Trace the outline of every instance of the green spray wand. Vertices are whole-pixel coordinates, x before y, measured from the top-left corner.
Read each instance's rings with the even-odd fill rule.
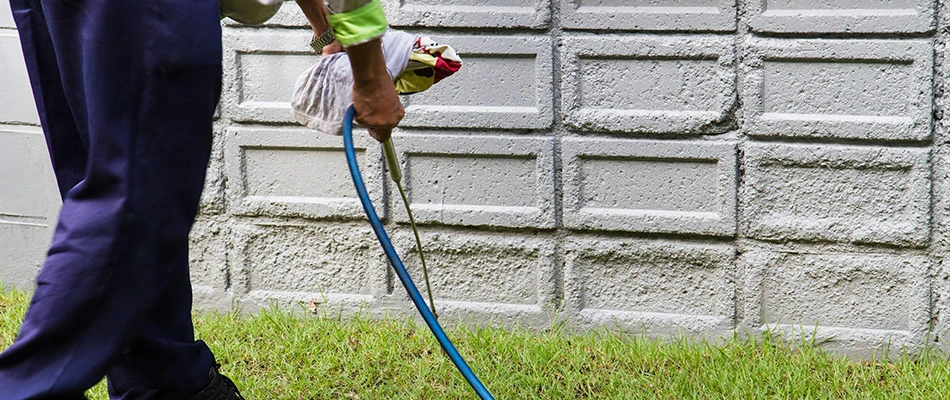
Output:
[[[395,182],[397,188],[400,194],[410,222],[411,228],[414,234],[418,253],[421,261],[426,288],[429,300],[429,306],[435,318],[438,319],[432,292],[423,250],[419,233],[404,190],[401,184],[402,175],[394,147],[392,137],[387,141],[381,144],[391,179]]]

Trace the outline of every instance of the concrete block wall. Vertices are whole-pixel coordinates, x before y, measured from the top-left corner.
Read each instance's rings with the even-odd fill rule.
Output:
[[[950,274],[943,272],[944,238],[942,87],[946,11],[936,1],[743,1],[695,0],[672,3],[562,0],[495,2],[409,0],[385,2],[393,26],[428,35],[457,48],[465,61],[461,72],[425,93],[405,98],[407,116],[395,136],[406,188],[422,232],[442,316],[479,323],[544,327],[561,320],[580,330],[604,326],[638,332],[713,337],[773,328],[795,335],[806,333],[840,351],[866,353],[887,347],[917,349],[928,343],[940,344],[950,325],[945,316]],[[230,87],[222,104],[224,195],[220,213],[205,217],[230,229],[226,280],[205,282],[214,298],[234,298],[249,306],[317,297],[326,307],[393,315],[413,315],[412,308],[365,227],[347,179],[337,138],[321,138],[288,124],[285,93],[299,71],[313,60],[305,47],[306,23],[291,7],[261,29],[228,25]],[[377,145],[365,139],[360,145],[373,196],[410,268],[419,275],[419,264],[400,199],[384,173]]]
[[[0,255],[0,283],[6,287],[30,287],[44,259],[45,252],[50,240],[59,205],[59,198],[34,102],[18,36],[11,11],[5,3],[0,9]]]
[[[575,329],[611,328],[651,334],[714,338],[775,329],[794,337],[808,336],[839,352],[859,354],[946,345],[950,328],[950,200],[950,137],[944,117],[950,8],[936,0],[739,0],[626,1],[612,0],[386,0],[391,25],[453,45],[464,59],[462,71],[424,93],[404,98],[407,115],[394,137],[408,196],[421,230],[437,304],[444,321],[542,328],[563,322]],[[324,311],[400,317],[416,314],[374,239],[351,185],[339,137],[320,136],[291,122],[289,94],[298,75],[318,59],[309,49],[307,23],[295,6],[289,4],[262,27],[244,27],[225,20],[225,84],[201,214],[192,236],[192,271],[198,307],[255,309],[273,303],[314,303]],[[384,169],[380,147],[362,132],[355,143],[372,199],[412,273],[421,284],[421,268],[401,200]],[[14,33],[0,17],[0,83],[0,132],[36,132],[36,118],[21,100],[29,96],[21,65],[9,63]],[[1,193],[0,216],[44,214],[46,209],[12,213],[16,198]],[[0,178],[2,185],[20,187],[27,179]],[[0,141],[22,140],[18,133],[0,133]]]

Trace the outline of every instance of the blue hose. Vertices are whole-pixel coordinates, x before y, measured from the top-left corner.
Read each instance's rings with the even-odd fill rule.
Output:
[[[346,156],[350,172],[364,210],[377,237],[395,271],[417,309],[445,352],[466,380],[482,400],[494,400],[494,398],[480,381],[455,348],[427,306],[396,252],[370,200],[358,167],[352,137],[352,130],[355,113],[353,106],[349,106],[344,118],[343,135]]]

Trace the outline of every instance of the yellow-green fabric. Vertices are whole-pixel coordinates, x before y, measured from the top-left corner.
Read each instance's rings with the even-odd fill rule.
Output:
[[[335,32],[336,39],[342,46],[346,47],[363,43],[382,36],[388,26],[385,14],[380,0],[375,0],[362,7],[351,11],[335,14],[328,15],[328,21]]]

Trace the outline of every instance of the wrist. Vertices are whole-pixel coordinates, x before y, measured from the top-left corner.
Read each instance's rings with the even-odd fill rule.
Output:
[[[354,89],[359,90],[369,90],[371,91],[382,86],[390,86],[394,87],[392,80],[388,72],[385,68],[368,68],[358,72],[354,71]]]
[[[381,44],[381,40],[375,38],[374,40],[345,48],[349,58],[354,78],[354,84],[358,86],[369,85],[376,85],[383,81],[388,81],[391,83],[392,77],[390,77],[386,68],[385,59],[382,53]]]
[[[311,40],[310,45],[313,50],[318,53],[322,53],[324,47],[330,44],[335,40],[334,33],[333,29],[327,29],[318,35],[315,33]]]

